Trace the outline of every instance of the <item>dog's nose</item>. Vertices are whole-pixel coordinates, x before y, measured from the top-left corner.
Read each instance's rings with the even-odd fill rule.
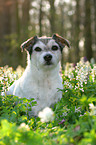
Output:
[[[52,55],[50,54],[48,54],[44,56],[45,61],[51,61],[52,57]]]

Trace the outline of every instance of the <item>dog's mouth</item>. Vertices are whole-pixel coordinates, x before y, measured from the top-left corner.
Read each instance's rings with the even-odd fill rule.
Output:
[[[46,62],[45,61],[45,65],[48,65],[49,66],[54,64],[50,61]]]

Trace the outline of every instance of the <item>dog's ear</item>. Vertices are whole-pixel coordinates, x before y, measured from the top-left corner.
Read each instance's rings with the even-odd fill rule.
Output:
[[[21,50],[23,53],[24,49],[30,53],[28,54],[32,53],[32,49],[33,45],[37,42],[38,39],[37,36],[33,36],[35,37],[32,37],[26,41],[22,43],[20,47],[21,47]]]
[[[69,48],[70,46],[69,41],[65,39],[57,34],[53,34],[52,39],[54,39],[59,45],[61,49],[61,53],[63,49],[66,44]]]

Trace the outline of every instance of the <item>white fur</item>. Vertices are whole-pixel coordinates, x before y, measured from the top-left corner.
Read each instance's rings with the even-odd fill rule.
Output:
[[[45,107],[49,107],[60,99],[61,99],[62,95],[62,92],[57,90],[59,89],[58,88],[62,89],[62,80],[59,74],[60,65],[61,53],[59,49],[56,51],[52,51],[51,49],[52,45],[57,45],[59,48],[59,46],[54,40],[50,40],[46,45],[40,41],[37,42],[33,47],[33,51],[31,56],[31,60],[29,54],[28,55],[28,64],[22,76],[19,80],[15,81],[11,87],[9,87],[7,94],[10,94],[18,96],[22,98],[25,97],[29,99],[29,98],[33,98],[37,101],[37,105],[31,108],[33,109],[32,111],[34,115],[37,115],[39,111],[45,108]],[[51,54],[52,56],[52,65],[45,65],[45,63],[44,56],[47,54]],[[43,49],[42,50],[41,52],[36,52],[34,49],[38,46]]]

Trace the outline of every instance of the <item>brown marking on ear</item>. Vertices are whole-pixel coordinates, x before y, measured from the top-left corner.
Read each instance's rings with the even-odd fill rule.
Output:
[[[38,39],[37,36],[33,36],[35,37],[32,37],[26,41],[22,43],[20,47],[21,47],[21,50],[23,53],[24,49],[28,51],[29,51],[29,54],[31,50],[33,45],[35,44]]]
[[[66,44],[69,48],[70,46],[69,41],[62,37],[57,34],[53,34],[52,39],[53,39],[60,45],[61,49],[61,52]]]

